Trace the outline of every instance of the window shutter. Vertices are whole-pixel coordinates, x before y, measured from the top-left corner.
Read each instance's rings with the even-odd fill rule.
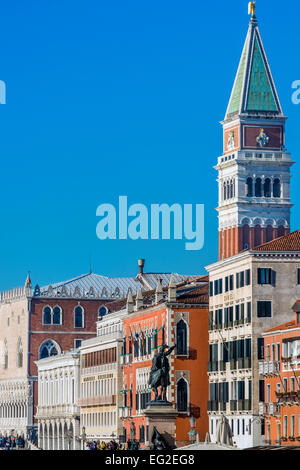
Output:
[[[271,271],[271,282],[272,286],[274,286],[275,288],[276,284],[276,271],[272,270]]]

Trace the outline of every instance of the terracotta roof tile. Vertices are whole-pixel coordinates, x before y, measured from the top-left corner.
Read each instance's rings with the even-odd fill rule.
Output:
[[[300,251],[300,230],[298,230],[286,235],[278,238],[254,248],[253,251]]]

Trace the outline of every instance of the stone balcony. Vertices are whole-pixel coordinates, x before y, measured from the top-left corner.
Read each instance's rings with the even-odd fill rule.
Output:
[[[79,398],[77,402],[78,406],[82,407],[89,406],[102,406],[106,405],[108,406],[112,405],[116,405],[116,395],[102,395],[100,396],[95,396],[83,398],[83,397]]]
[[[278,376],[280,373],[280,362],[278,361],[260,361],[259,364],[259,374],[265,376]]]
[[[61,405],[42,406],[38,406],[37,408],[37,412],[35,416],[36,419],[46,419],[53,418],[68,417],[77,416],[81,413],[79,407],[74,404],[59,404]]]

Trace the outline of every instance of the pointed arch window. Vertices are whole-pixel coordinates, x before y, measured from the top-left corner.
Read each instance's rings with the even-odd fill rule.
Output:
[[[176,329],[176,351],[177,355],[187,355],[187,325],[184,320],[181,319],[177,324]]]
[[[43,310],[43,323],[44,325],[51,324],[51,319],[52,315],[51,308],[48,306],[46,306]]]
[[[2,363],[3,369],[7,369],[8,367],[8,348],[7,341],[5,338],[3,346],[2,359]]]
[[[75,309],[74,315],[75,317],[75,328],[83,328],[84,326],[84,311],[82,306],[78,305]]]
[[[23,348],[21,338],[18,339],[17,348],[17,366],[18,368],[22,368],[23,366]]]
[[[186,380],[182,377],[177,383],[177,410],[180,412],[187,412],[188,410],[188,388]]]
[[[100,319],[105,316],[108,312],[108,310],[106,306],[103,305],[99,308],[98,313],[98,318]]]
[[[60,307],[59,306],[55,306],[53,309],[53,324],[61,324],[62,322],[62,311]]]
[[[277,177],[275,180],[274,178],[273,187],[273,197],[280,198],[281,196],[281,188],[280,181]]]
[[[49,357],[58,355],[60,352],[58,345],[52,340],[47,340],[40,346],[39,355],[39,359],[41,359]]]

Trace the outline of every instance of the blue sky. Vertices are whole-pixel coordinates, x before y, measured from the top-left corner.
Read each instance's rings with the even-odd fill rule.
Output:
[[[0,31],[1,49],[0,79],[7,85],[7,105],[0,105],[1,199],[0,290],[24,284],[28,269],[34,283],[42,284],[67,279],[89,271],[91,257],[93,272],[113,276],[134,276],[137,272],[137,258],[146,258],[146,271],[174,271],[189,274],[205,272],[204,266],[216,260],[218,247],[217,216],[217,175],[213,167],[222,151],[222,135],[220,123],[224,116],[248,27],[247,0],[201,2],[194,0],[183,1],[91,0],[16,0],[12,2],[0,1],[2,22]],[[103,203],[117,204],[118,195],[127,195],[129,204],[174,203],[205,203],[205,245],[201,251],[185,251],[184,241],[143,240],[99,241],[96,236],[96,207]],[[287,4],[272,0],[257,0],[257,11],[260,30],[282,106],[287,117],[287,147],[297,163],[300,147],[299,136],[300,105],[291,104],[292,82],[300,78],[299,1],[291,0]],[[292,200],[296,205],[292,211],[292,229],[298,228],[300,207],[297,203],[297,187],[300,180],[300,165],[292,167]]]

